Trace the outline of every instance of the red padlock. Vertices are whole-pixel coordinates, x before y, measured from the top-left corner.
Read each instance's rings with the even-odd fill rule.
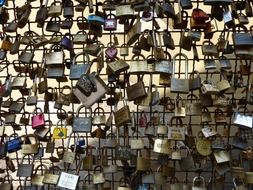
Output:
[[[145,111],[142,111],[139,119],[139,127],[146,128],[147,126],[147,122],[148,124],[146,115]]]
[[[115,59],[117,55],[118,52],[116,46],[115,48],[115,44],[113,42],[109,42],[107,46],[107,49],[105,51],[105,57],[108,59]]]
[[[33,111],[33,115],[31,119],[32,119],[32,128],[35,129],[41,128],[45,126],[45,118],[43,113],[42,112],[41,108],[37,108]],[[37,111],[38,109],[40,112],[39,114]]]
[[[110,31],[118,29],[117,28],[117,20],[115,15],[113,14],[108,14],[104,22],[104,30]]]

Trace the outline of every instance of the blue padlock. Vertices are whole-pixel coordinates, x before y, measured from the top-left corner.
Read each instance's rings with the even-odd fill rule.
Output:
[[[82,139],[78,141],[78,146],[82,147],[86,145],[84,144],[86,144],[84,139]]]
[[[0,0],[0,6],[1,8],[4,4],[5,6],[5,0]]]
[[[71,51],[73,50],[73,37],[70,33],[66,33],[62,39],[61,41],[61,45],[63,48],[68,50]]]
[[[17,134],[13,134],[12,136],[11,134],[9,141],[7,141],[7,149],[8,153],[11,153],[17,151],[21,149],[22,142],[20,138]]]

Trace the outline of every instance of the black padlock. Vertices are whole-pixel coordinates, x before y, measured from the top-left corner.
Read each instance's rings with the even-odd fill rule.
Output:
[[[35,19],[35,23],[36,22],[39,24],[43,24],[44,22],[47,18],[47,5],[48,1],[47,0],[43,6],[42,3],[38,11],[37,12]]]
[[[175,48],[174,40],[173,39],[170,32],[168,30],[164,30],[163,34],[163,38],[164,46],[172,50],[176,49]]]
[[[66,18],[72,18],[74,15],[74,11],[73,2],[70,0],[66,0],[64,4],[63,12],[63,16]]]
[[[62,22],[61,27],[61,29],[71,29],[73,24],[73,19],[71,18],[67,18]]]
[[[46,29],[46,31],[53,32],[59,32],[60,28],[60,25],[61,21],[60,17],[56,16],[58,17],[52,17],[47,24]]]
[[[141,49],[139,43],[140,42],[136,42],[134,46],[133,45],[132,53],[136,55],[140,55],[141,53]]]

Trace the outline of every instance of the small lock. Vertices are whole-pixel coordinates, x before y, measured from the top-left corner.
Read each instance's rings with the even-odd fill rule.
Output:
[[[129,52],[128,46],[126,44],[122,44],[120,48],[120,56],[128,56]]]
[[[111,30],[116,30],[117,28],[117,22],[116,15],[112,14],[108,14],[104,21],[104,30],[113,31]]]
[[[107,50],[106,48],[105,53],[106,58],[110,59],[114,59],[117,55],[118,52],[116,47],[115,47],[114,43],[109,42],[107,46]]]

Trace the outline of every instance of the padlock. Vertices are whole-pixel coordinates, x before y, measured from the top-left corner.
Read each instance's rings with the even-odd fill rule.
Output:
[[[26,46],[24,51],[22,51],[21,55],[19,57],[19,61],[23,62],[21,63],[29,64],[31,63],[34,57],[34,54],[35,48],[32,46],[28,45]],[[30,52],[28,51],[28,47],[30,46]]]
[[[98,107],[94,110],[93,114],[94,112],[94,115],[92,119],[92,124],[95,125],[104,125],[106,122],[106,117],[104,109],[102,107]]]
[[[43,186],[44,184],[43,182],[45,173],[48,169],[46,165],[42,164],[38,165],[34,170],[34,173],[31,179],[31,184],[34,185],[39,186]],[[40,174],[38,174],[38,170],[40,169]]]
[[[196,116],[198,115],[200,116],[202,112],[201,110],[202,106],[200,102],[199,103],[198,98],[197,96],[193,94],[189,94],[187,97],[186,108],[186,115]]]
[[[185,29],[187,28],[188,20],[188,13],[185,11],[181,11],[181,9],[179,6],[179,12],[178,12],[174,21],[173,28],[176,29]]]
[[[64,125],[63,127],[62,122],[60,119],[57,123],[57,124],[53,131],[53,139],[66,139],[67,137],[67,130],[68,130],[66,125],[66,121],[64,121]],[[61,122],[61,126],[59,126],[60,124]]]
[[[59,16],[55,17],[52,17],[48,22],[46,27],[46,31],[51,32],[59,32],[60,30],[60,26],[61,20]]]
[[[231,11],[227,10],[228,11],[223,12],[223,18],[225,25],[229,28],[233,28],[235,25],[233,17]]]
[[[193,183],[192,190],[206,190],[204,177],[200,176],[195,177],[193,179]],[[197,181],[198,183],[200,185],[197,185]]]
[[[149,150],[145,149],[146,153],[146,156],[142,156],[141,154],[141,150],[138,150],[137,162],[136,167],[137,167],[137,171],[149,171],[150,169],[150,154]]]
[[[24,144],[23,142],[21,151],[23,155],[36,154],[38,153],[38,148],[39,146],[37,137],[33,134],[30,134],[28,135],[25,136]],[[35,140],[36,141],[32,144],[27,144],[26,142],[28,141],[29,143],[30,139],[30,138],[34,138]]]
[[[74,58],[73,61],[73,62],[70,67],[70,77],[69,75],[70,80],[77,80],[82,76],[80,75],[84,74],[88,73],[90,69],[92,64],[88,64],[90,63],[88,54],[87,53],[83,51],[84,52],[77,53]],[[81,55],[82,55],[86,58],[84,60],[83,58],[83,63],[81,64],[77,64],[77,57]]]
[[[102,171],[103,171],[102,167],[98,165],[98,167],[97,165],[94,169],[93,180],[93,184],[98,185],[96,184],[101,184],[105,183],[105,179],[104,175]],[[96,172],[100,171],[99,172],[99,173]]]
[[[7,142],[6,140],[7,152],[10,153],[15,152],[21,149],[22,141],[20,137],[19,138],[18,134],[15,133],[9,136],[9,140]]]
[[[7,175],[3,177],[3,180],[1,184],[0,185],[0,189],[3,190],[13,190],[13,181],[11,180],[13,180],[11,175]],[[6,183],[7,182],[9,183]]]
[[[70,148],[70,140],[72,134],[73,134],[72,132],[69,136],[68,141],[66,147],[67,145],[67,149],[64,151],[63,155],[63,159],[62,159],[64,163],[73,164],[75,162],[76,154],[76,150],[77,144],[76,142],[78,141],[79,137],[78,133],[77,136],[77,140],[75,140],[74,144],[74,148],[73,152],[69,150]]]
[[[91,109],[87,109],[89,110],[89,116],[81,117],[79,115],[82,108],[84,108],[84,106],[80,105],[82,106],[79,106],[76,112],[76,116],[74,117],[73,124],[73,132],[91,132],[92,122],[92,111]]]
[[[163,40],[164,46],[172,50],[176,49],[175,48],[174,40],[171,35],[171,34],[168,30],[164,30],[163,33]]]
[[[31,161],[30,159],[26,159],[30,161],[29,162],[28,164],[24,164],[24,158],[27,156],[29,157],[30,155],[26,155],[22,157],[21,162],[18,167],[17,174],[18,177],[31,177],[33,172],[34,164],[34,159],[33,155]]]
[[[48,13],[47,13],[49,17],[51,17],[60,16],[62,13],[62,3],[60,1],[56,1],[52,3],[49,7]]]
[[[122,44],[120,48],[120,56],[128,56],[129,52],[128,47],[126,44]]]
[[[36,14],[35,21],[36,23],[37,21],[38,25],[43,25],[48,16],[47,6],[48,2],[49,1],[44,1],[46,2],[39,2],[41,3],[40,6],[40,7]]]
[[[2,38],[2,43],[0,49],[4,50],[5,51],[9,51],[11,49],[12,43],[10,39],[10,36],[5,34],[3,40]]]
[[[218,56],[218,52],[217,48],[212,42],[208,41],[204,41],[202,44],[202,51],[203,55],[208,56],[213,56],[217,57]]]
[[[104,21],[104,30],[113,31],[111,30],[116,30],[117,28],[117,24],[116,15],[112,14],[108,14]]]
[[[132,137],[132,139],[130,141],[130,146],[132,150],[140,150],[144,148],[144,144],[143,139],[142,139],[140,134],[137,132],[133,132]],[[135,137],[134,136],[135,133],[137,133],[137,138]],[[138,137],[139,135],[139,139]]]
[[[84,17],[81,16],[77,17],[77,25],[80,31],[81,30],[85,30],[89,29],[89,25],[88,20]]]
[[[139,122],[139,127],[146,128],[148,123],[147,118],[145,111],[142,111],[140,115]]]
[[[105,54],[106,58],[110,59],[114,59],[117,55],[118,52],[116,47],[115,47],[114,43],[110,42],[107,44],[107,49],[105,50]]]
[[[174,92],[179,93],[187,93],[189,92],[189,88],[188,71],[188,59],[186,55],[181,53],[182,54],[178,53],[180,54],[176,54],[173,58],[173,72],[171,82],[171,87],[170,91],[174,93]],[[182,56],[185,60],[185,78],[183,79],[179,78],[175,78],[175,69],[176,57],[178,56]]]
[[[73,23],[73,19],[71,18],[66,18],[63,22],[62,20],[61,27],[60,25],[61,29],[65,29],[70,30],[72,27]]]
[[[73,39],[73,43],[76,44],[83,44],[87,43],[88,38],[88,34],[84,31],[79,31],[74,35]]]
[[[193,40],[191,36],[187,35],[186,34],[186,30],[184,30],[184,31],[181,35],[179,45],[182,49],[189,51],[191,50]]]
[[[44,115],[41,109],[42,108],[36,108],[33,112],[33,116],[31,117],[32,127],[34,129],[36,129],[41,128],[45,126],[45,120]],[[41,113],[37,113],[37,110],[41,111],[39,112]]]
[[[177,117],[186,117],[186,113],[185,102],[182,98],[182,97],[178,95],[178,96],[175,97],[175,105],[174,116]],[[180,104],[181,102],[181,106]]]
[[[46,184],[56,185],[59,179],[59,177],[61,169],[57,166],[53,166],[49,168],[47,168],[49,169],[45,172],[43,180],[43,183]]]
[[[73,49],[73,37],[70,33],[66,33],[63,37],[60,43],[64,48],[70,51]]]
[[[70,18],[74,16],[74,8],[72,0],[67,0],[64,2],[63,9],[63,16],[66,18]]]

